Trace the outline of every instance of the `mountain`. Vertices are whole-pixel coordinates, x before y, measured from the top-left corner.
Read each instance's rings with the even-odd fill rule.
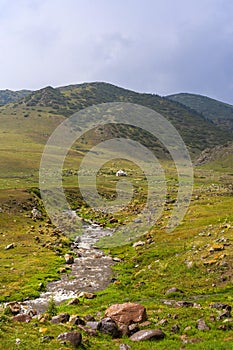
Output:
[[[170,99],[161,97],[157,95],[153,94],[138,93],[133,91],[121,88],[108,83],[98,82],[87,83],[56,88],[47,87],[34,92],[20,100],[16,101],[10,108],[15,111],[24,108],[30,116],[30,111],[40,111],[40,115],[44,112],[67,117],[78,111],[91,105],[109,102],[129,102],[145,106],[154,110],[166,117],[177,129],[180,133],[184,141],[192,154],[197,154],[208,147],[212,147],[219,144],[222,144],[232,139],[233,133],[228,131],[224,131],[216,125],[211,120],[207,120],[203,115],[192,109],[179,103],[178,104]],[[117,131],[112,128],[111,130],[114,136]]]
[[[229,130],[233,131],[233,106],[217,100],[204,96],[195,94],[185,93],[181,93],[177,94],[166,96],[166,98],[172,101],[177,102],[186,106],[196,111],[201,114],[207,119],[212,121],[218,126],[225,130]]]
[[[11,102],[14,102],[30,94],[32,92],[28,90],[26,90],[12,91],[7,89],[5,90],[0,90],[0,105],[4,105]]]

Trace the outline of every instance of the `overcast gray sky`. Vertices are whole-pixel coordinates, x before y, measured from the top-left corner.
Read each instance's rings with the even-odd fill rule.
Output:
[[[61,0],[0,0],[0,89],[38,89],[48,85],[57,86],[94,81],[104,81],[137,91],[156,93],[163,95],[179,92],[190,92],[203,94],[233,104],[233,0]]]

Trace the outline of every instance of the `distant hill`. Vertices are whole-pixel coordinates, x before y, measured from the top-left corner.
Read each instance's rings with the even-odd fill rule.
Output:
[[[212,121],[208,120],[196,111],[192,110],[188,107],[177,103],[169,99],[152,94],[139,93],[112,85],[112,84],[100,82],[87,83],[56,88],[48,87],[38,90],[20,100],[15,102],[11,107],[12,109],[25,108],[30,116],[30,109],[36,110],[45,111],[50,113],[67,117],[78,111],[91,105],[109,102],[129,102],[139,104],[155,110],[171,121],[180,133],[189,149],[192,154],[197,154],[208,147],[212,147],[219,144],[222,144],[232,139],[233,135],[229,132],[224,131],[217,127]],[[112,128],[111,132],[114,136],[118,131]],[[149,143],[148,136],[143,138]]]
[[[7,89],[5,90],[0,90],[0,105],[4,105],[8,103],[17,101],[30,94],[32,92],[28,90],[12,91]]]
[[[172,101],[180,103],[186,106],[191,108],[201,114],[206,118],[213,121],[215,124],[225,130],[229,130],[233,131],[233,106],[216,100],[205,96],[195,94],[184,93],[174,94],[165,97]]]

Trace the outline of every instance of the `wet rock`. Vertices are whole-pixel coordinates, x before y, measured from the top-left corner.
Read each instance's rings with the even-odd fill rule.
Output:
[[[13,243],[10,244],[5,247],[5,250],[9,250],[14,248],[17,246]]]
[[[65,313],[64,314],[56,315],[58,316],[53,316],[50,322],[54,324],[63,323],[67,323],[69,321],[70,317],[70,315]]]
[[[155,330],[151,329],[144,329],[146,330],[141,330],[133,334],[130,338],[132,341],[136,341],[153,340],[159,340],[164,338],[165,336],[165,334],[159,329]]]
[[[140,304],[134,303],[124,303],[122,304],[115,304],[111,306],[107,309],[105,313],[105,317],[109,317],[118,323],[125,324],[130,325],[128,324],[142,322],[147,320],[147,316],[145,307]]]
[[[207,327],[207,325],[204,320],[205,319],[199,319],[197,322],[197,326],[198,330],[203,331],[209,331],[210,329],[208,325]]]
[[[97,328],[101,333],[108,334],[112,336],[112,338],[118,338],[119,334],[119,332],[118,328],[116,324],[110,317],[107,317],[103,319],[98,323],[98,328]]]
[[[77,297],[80,298],[91,299],[95,299],[93,298],[97,297],[97,295],[92,293],[86,292],[80,292]]]
[[[65,262],[68,264],[73,264],[74,262],[74,257],[70,254],[65,254],[64,259],[65,257]]]
[[[10,311],[13,315],[19,314],[21,310],[21,305],[17,302],[13,301],[15,302],[10,302],[6,304],[6,307],[9,307]]]
[[[31,321],[32,317],[26,314],[17,314],[17,315],[12,317],[12,321],[17,322],[22,322],[27,323]]]
[[[69,341],[73,346],[77,347],[81,344],[82,340],[82,336],[80,332],[73,331],[75,332],[66,332],[61,334],[56,338],[60,341]]]

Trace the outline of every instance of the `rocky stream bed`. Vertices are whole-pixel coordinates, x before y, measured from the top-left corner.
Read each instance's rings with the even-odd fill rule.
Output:
[[[56,304],[58,304],[67,299],[75,298],[79,292],[95,292],[103,289],[107,287],[111,280],[112,272],[111,267],[114,262],[110,256],[106,256],[103,252],[95,246],[96,242],[102,237],[111,235],[112,231],[108,229],[105,229],[95,224],[83,226],[83,235],[76,237],[71,245],[71,249],[74,254],[74,259],[72,264],[70,264],[71,272],[62,274],[60,280],[47,283],[46,291],[41,293],[40,297],[33,300],[28,300],[21,303],[21,306],[28,312],[29,308],[36,310],[38,314],[47,310],[49,300],[53,297]]]

